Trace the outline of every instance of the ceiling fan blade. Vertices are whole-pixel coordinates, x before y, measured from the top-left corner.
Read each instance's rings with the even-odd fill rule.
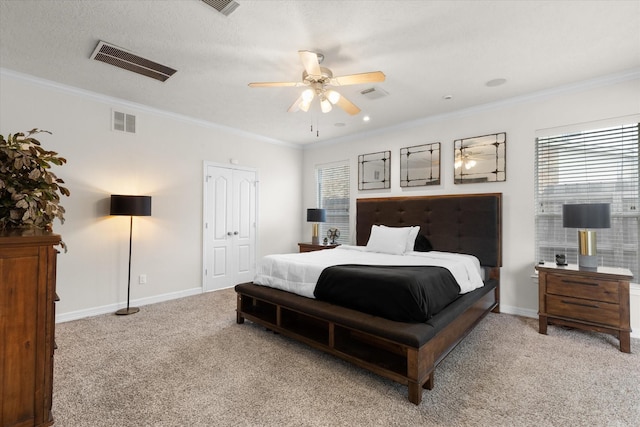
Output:
[[[350,101],[343,96],[341,95],[340,97],[335,104],[336,105],[337,105],[350,115],[355,115],[359,113],[361,111],[359,107],[358,107]]]
[[[321,77],[322,73],[318,59],[318,57],[316,53],[308,51],[298,51],[299,55],[304,68],[308,75],[314,77]]]
[[[303,101],[303,97],[301,94],[301,96],[297,98],[287,111],[288,112],[295,112],[299,111],[300,108],[299,107],[302,101]]]
[[[247,84],[250,87],[296,87],[304,85],[303,83],[299,82],[255,82]]]
[[[367,83],[381,82],[385,80],[385,76],[383,72],[379,71],[374,71],[376,72],[371,72],[356,74],[341,76],[334,77],[330,79],[330,84],[334,86],[340,86],[356,84]]]

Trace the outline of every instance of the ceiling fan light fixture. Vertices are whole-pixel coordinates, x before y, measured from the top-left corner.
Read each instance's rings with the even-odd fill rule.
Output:
[[[320,103],[321,109],[321,110],[323,113],[327,113],[331,111],[332,110],[332,106],[330,102],[327,98],[323,97],[322,98]]]
[[[341,96],[337,91],[332,90],[328,90],[326,93],[327,99],[333,104],[335,104],[340,100]]]
[[[309,109],[311,104],[311,101],[303,101],[305,100],[301,101],[298,108],[304,112],[308,112]]]
[[[314,96],[314,91],[311,89],[306,89],[302,94],[302,98],[304,102],[309,103],[313,100]]]

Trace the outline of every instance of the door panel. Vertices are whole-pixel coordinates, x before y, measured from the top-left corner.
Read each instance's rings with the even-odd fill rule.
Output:
[[[227,264],[228,257],[227,256],[227,249],[224,247],[213,248],[213,265],[212,272],[214,277],[226,276],[228,271]]]
[[[252,281],[255,274],[255,249],[256,199],[255,172],[235,170],[234,173],[234,185],[237,185],[234,195],[236,198],[234,205],[233,219],[238,221],[233,231],[239,233],[235,236],[236,252],[235,263],[233,264],[235,280],[234,284]]]
[[[255,273],[256,209],[256,172],[212,166],[207,166],[206,171],[205,196],[204,255],[204,290],[208,291],[230,287],[236,284],[253,280]]]

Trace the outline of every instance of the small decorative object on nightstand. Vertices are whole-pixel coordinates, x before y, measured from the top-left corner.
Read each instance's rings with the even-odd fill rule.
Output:
[[[330,228],[327,232],[327,237],[331,239],[330,245],[335,245],[337,244],[337,240],[340,236],[340,232],[339,229],[335,228]]]
[[[310,252],[320,250],[331,249],[336,247],[340,245],[336,244],[327,244],[327,245],[308,243],[298,243],[300,253],[305,252]]]
[[[622,268],[600,267],[593,270],[580,269],[577,265],[557,266],[553,263],[544,263],[535,266],[539,274],[539,333],[546,334],[548,324],[560,325],[611,334],[620,340],[620,351],[630,353],[630,302],[629,281],[633,276],[630,270]]]

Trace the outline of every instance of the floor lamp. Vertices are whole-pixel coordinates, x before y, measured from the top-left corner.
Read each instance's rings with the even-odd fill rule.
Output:
[[[132,232],[133,216],[151,216],[151,196],[112,195],[111,194],[110,215],[121,215],[130,216],[129,252],[128,277],[127,300],[127,307],[116,311],[116,315],[126,315],[139,312],[139,308],[130,306],[131,263],[132,245]]]

